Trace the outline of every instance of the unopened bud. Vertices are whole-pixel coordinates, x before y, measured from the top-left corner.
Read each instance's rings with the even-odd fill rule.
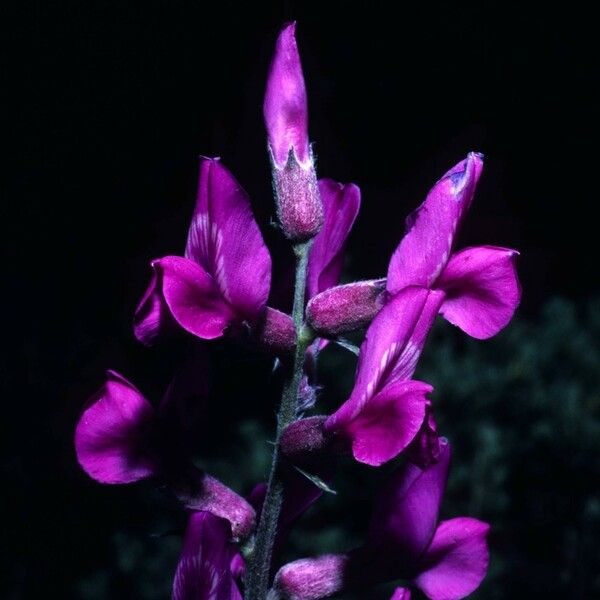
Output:
[[[312,298],[308,303],[306,311],[308,323],[318,334],[324,337],[335,337],[343,333],[367,326],[383,307],[385,298],[385,279],[362,281],[330,288]]]
[[[283,454],[288,458],[294,462],[310,458],[326,450],[329,443],[325,436],[323,425],[327,417],[319,415],[298,420],[287,426],[282,435],[280,442],[280,447]]]
[[[293,320],[290,315],[269,307],[267,307],[260,319],[253,328],[251,335],[252,342],[260,349],[270,354],[280,356],[290,354],[295,346],[296,342],[296,332]]]
[[[275,576],[274,589],[284,598],[288,600],[320,600],[344,589],[349,556],[342,554],[330,554],[314,558],[296,560],[283,566]]]
[[[284,27],[278,38],[267,81],[263,109],[273,169],[273,184],[277,202],[277,214],[285,235],[293,241],[303,241],[313,238],[319,231],[323,222],[323,212],[308,135],[308,112],[304,79],[295,37],[295,22]]]

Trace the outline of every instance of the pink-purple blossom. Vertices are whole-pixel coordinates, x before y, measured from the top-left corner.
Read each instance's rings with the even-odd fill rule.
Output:
[[[439,522],[439,512],[446,485],[450,461],[450,445],[442,439],[439,461],[424,469],[409,463],[394,473],[375,501],[366,542],[362,547],[345,554],[334,554],[294,561],[283,566],[276,575],[274,586],[283,598],[290,600],[318,600],[352,587],[366,587],[401,578],[419,589],[431,600],[458,600],[470,594],[479,586],[488,568],[489,556],[486,538],[490,526],[473,518],[461,517]],[[393,600],[410,597],[407,589],[399,589],[394,593]]]
[[[201,162],[196,205],[189,230],[184,256],[168,256],[152,261],[153,279],[136,312],[134,324],[136,336],[144,343],[153,343],[159,335],[172,327],[174,323],[200,338],[209,339],[220,337],[229,332],[235,334],[246,329],[263,345],[271,343],[278,349],[292,346],[294,334],[289,316],[266,306],[271,280],[271,259],[251,210],[249,197],[219,159],[202,158]]]
[[[320,442],[325,446],[348,444],[355,459],[376,467],[392,459],[409,446],[422,432],[423,438],[414,454],[420,464],[435,459],[437,437],[431,415],[429,393],[433,390],[429,384],[411,379],[427,337],[443,299],[443,293],[420,287],[407,287],[386,304],[370,325],[360,350],[355,383],[349,399],[334,413],[325,420],[297,421],[288,427],[282,441],[284,451],[299,457],[304,451],[309,454],[320,448]]]
[[[391,257],[386,280],[386,294],[358,295],[357,290],[372,290],[373,282],[360,282],[332,289],[312,299],[307,308],[307,319],[320,334],[333,336],[364,324],[362,316],[376,313],[384,302],[408,286],[421,286],[443,292],[445,298],[439,309],[443,317],[473,337],[483,339],[493,336],[506,326],[519,303],[521,293],[514,262],[518,252],[514,250],[490,246],[479,246],[452,253],[455,236],[472,202],[483,165],[482,155],[472,152],[442,177],[431,190],[423,204],[407,218],[405,235]],[[351,307],[346,311],[333,316],[331,307],[338,304]],[[351,310],[352,303],[355,307],[356,317]]]
[[[182,408],[181,380],[175,379],[156,410],[134,385],[114,371],[108,371],[106,381],[100,390],[93,395],[78,422],[75,433],[75,448],[79,464],[90,477],[101,483],[110,484],[126,484],[152,477],[159,477],[167,483],[184,506],[197,510],[207,510],[230,521],[236,537],[245,538],[254,526],[255,514],[250,504],[214,477],[193,467],[189,454],[192,437],[196,432],[192,426],[194,413],[204,400],[193,394],[193,402]],[[204,389],[203,379],[197,372],[193,391],[197,393]]]

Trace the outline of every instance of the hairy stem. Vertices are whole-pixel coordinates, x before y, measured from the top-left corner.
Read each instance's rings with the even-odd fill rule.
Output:
[[[308,258],[311,241],[293,246],[296,257],[296,271],[294,293],[293,316],[296,332],[296,346],[292,366],[284,383],[281,402],[277,418],[277,431],[267,489],[256,534],[255,543],[246,580],[246,600],[266,600],[271,566],[272,551],[277,531],[277,526],[283,501],[283,483],[280,476],[280,454],[279,447],[281,435],[286,426],[296,419],[298,392],[302,377],[306,350],[312,337],[303,330],[304,303]]]

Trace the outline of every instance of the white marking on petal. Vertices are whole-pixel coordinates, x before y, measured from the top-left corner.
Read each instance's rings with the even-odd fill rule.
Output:
[[[416,367],[420,352],[418,346],[413,342],[409,340],[403,350],[398,357],[396,361],[397,370],[395,370],[394,375],[396,379],[407,379],[411,377]]]
[[[358,405],[357,414],[374,395],[378,389],[379,384],[384,376],[390,364],[395,363],[398,353],[401,349],[399,346],[398,342],[394,342],[384,352],[381,357],[380,362],[375,372],[369,381]]]
[[[428,285],[431,286],[439,276],[446,265],[449,253],[446,249],[442,255],[442,256],[440,261],[435,268],[432,274],[428,280]]]
[[[216,223],[212,222],[207,213],[200,213],[195,216],[189,231],[187,248],[196,247],[198,251],[193,254],[193,258],[198,261],[215,280],[223,296],[227,301],[231,300],[227,284],[224,259],[222,252],[222,245],[223,239],[222,234]]]

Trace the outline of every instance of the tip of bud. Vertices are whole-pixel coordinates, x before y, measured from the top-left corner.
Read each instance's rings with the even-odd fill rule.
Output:
[[[477,183],[483,167],[483,162],[484,154],[477,152],[470,152],[467,156],[465,160],[460,163],[448,174],[452,183],[452,192],[458,199],[462,198],[463,193],[468,187]]]
[[[293,150],[297,162],[305,168],[312,163],[308,139],[308,114],[305,84],[295,36],[296,21],[285,24],[278,37],[268,76],[263,108],[266,129],[274,163],[277,168],[283,168],[287,163],[290,150]]]

